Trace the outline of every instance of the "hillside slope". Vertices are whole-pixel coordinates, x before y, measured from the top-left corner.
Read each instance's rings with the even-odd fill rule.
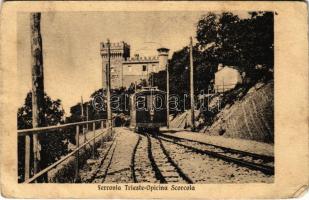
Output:
[[[266,84],[258,84],[250,89],[247,93],[241,100],[237,100],[231,105],[226,105],[216,116],[216,120],[212,123],[213,124],[202,131],[211,135],[222,135],[226,137],[230,137],[248,139],[270,143],[274,143],[274,85],[273,81]]]
[[[185,110],[183,113],[179,114],[175,117],[170,117],[170,128],[183,129],[187,128],[191,126],[191,110]],[[200,112],[199,110],[195,110],[194,115],[196,119],[199,116]]]

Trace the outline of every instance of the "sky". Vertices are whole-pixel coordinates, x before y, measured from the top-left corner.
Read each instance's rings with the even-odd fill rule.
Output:
[[[172,53],[188,45],[190,36],[195,37],[196,28],[196,24],[201,16],[207,12],[172,11],[156,12],[119,12],[114,12],[50,12],[42,13],[41,22],[41,30],[43,45],[43,54],[44,82],[45,92],[53,99],[60,99],[67,115],[69,115],[70,107],[81,101],[81,95],[85,101],[89,100],[90,95],[96,90],[102,87],[102,60],[100,56],[100,42],[106,42],[107,38],[112,42],[126,41],[131,47],[131,57],[137,52],[141,56],[157,56],[156,48],[163,46],[170,49],[170,58]],[[18,70],[19,90],[19,106],[23,105],[26,95],[31,89],[30,17],[30,13],[19,13],[17,27]]]

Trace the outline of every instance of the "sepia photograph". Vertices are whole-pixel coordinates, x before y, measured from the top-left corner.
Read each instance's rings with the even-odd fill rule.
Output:
[[[309,182],[309,147],[308,104],[309,90],[308,5],[301,1],[85,1],[6,1],[1,5],[0,22],[0,188],[3,198],[45,198],[156,199],[280,199],[305,197]]]
[[[18,98],[17,125],[18,183],[145,183],[172,184],[177,189],[177,184],[262,183],[275,183],[274,132],[274,17],[276,12],[259,10],[243,11],[155,11],[67,12],[17,12],[17,60]]]

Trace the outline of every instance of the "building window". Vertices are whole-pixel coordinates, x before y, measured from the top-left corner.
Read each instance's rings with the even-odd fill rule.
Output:
[[[147,71],[147,66],[145,65],[143,65],[143,69],[142,67],[143,71]]]

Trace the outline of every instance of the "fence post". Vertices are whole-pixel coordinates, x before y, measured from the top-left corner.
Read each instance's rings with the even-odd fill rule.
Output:
[[[75,181],[76,183],[79,179],[79,149],[76,153],[76,157],[75,170]],[[75,137],[76,141],[76,148],[79,148],[79,125],[77,125],[76,128],[76,133]]]
[[[103,137],[104,133],[103,135],[104,124],[102,119],[101,123],[101,127],[102,131],[101,129],[102,133],[101,142],[101,148],[103,145]]]
[[[87,102],[86,104],[86,121],[88,122],[89,120],[89,110],[88,106],[89,106]],[[87,133],[89,129],[89,125],[87,122],[86,127]]]
[[[95,122],[93,122],[93,135],[94,139],[93,137],[93,143],[92,154],[93,160],[95,157]]]
[[[84,129],[85,125],[83,125],[83,131],[84,143],[87,141],[86,134],[88,130],[88,127],[86,130],[85,127]],[[88,123],[87,124],[88,126]]]
[[[83,137],[84,139],[83,140],[85,144],[87,142],[87,138],[86,135],[88,131],[88,127],[87,128],[86,130],[84,129],[85,125],[84,124],[82,125],[83,129]],[[85,145],[84,147],[85,153],[87,149],[87,148]],[[87,125],[88,126],[88,122]]]
[[[25,169],[24,177],[25,181],[30,178],[30,149],[31,151],[30,145],[31,141],[30,140],[30,135],[26,135],[25,138],[25,165],[24,169]]]

